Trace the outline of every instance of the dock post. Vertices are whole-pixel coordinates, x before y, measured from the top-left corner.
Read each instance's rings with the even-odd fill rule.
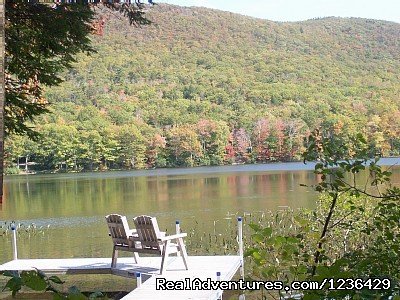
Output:
[[[221,281],[221,272],[218,271],[217,273],[216,271],[217,281]],[[217,300],[222,300],[223,292],[224,291],[220,290]]]
[[[241,261],[240,274],[243,280],[244,280],[244,268],[243,249],[243,222],[242,217],[239,217],[237,218],[238,222],[238,235],[239,253],[240,259]]]
[[[178,220],[177,219],[175,223],[176,225],[176,234],[180,234],[181,232],[180,225],[180,221]],[[179,250],[176,254],[176,256],[180,257],[179,256],[181,255]]]
[[[16,230],[16,226],[15,222],[13,222],[11,223],[12,237],[12,242],[13,256],[13,260],[17,260],[18,259],[17,250],[17,243]]]
[[[141,286],[142,282],[141,273],[137,272],[136,274],[137,288],[139,288]]]

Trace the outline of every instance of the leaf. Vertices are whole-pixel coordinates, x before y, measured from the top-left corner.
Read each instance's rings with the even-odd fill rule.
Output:
[[[73,286],[69,288],[68,291],[69,294],[80,294],[81,292],[78,287],[74,286]]]
[[[11,277],[19,277],[18,271],[4,271],[3,274],[4,276]]]
[[[12,290],[12,294],[14,297],[16,293],[21,289],[22,285],[22,278],[18,277],[14,277],[9,280],[8,281],[2,290],[2,291],[6,291],[4,290],[9,289],[11,292]]]
[[[297,243],[300,241],[296,238],[292,237],[288,237],[287,240],[288,243]]]
[[[261,257],[260,253],[256,252],[253,252],[252,255],[253,258],[258,260],[262,259],[262,255]]]
[[[307,272],[307,267],[302,265],[301,265],[297,267],[297,272],[301,274],[306,274]]]
[[[301,216],[295,216],[294,219],[298,224],[299,222],[299,225],[304,226],[308,224],[309,222],[310,221],[306,219]]]
[[[253,252],[257,251],[257,250],[253,248],[249,248],[251,249],[246,250],[244,254],[245,257],[252,256]]]
[[[277,236],[275,239],[275,243],[278,247],[279,246],[283,244],[286,242],[286,238],[282,236]]]
[[[267,227],[262,230],[262,234],[266,237],[268,237],[272,235],[272,229],[271,227]]]
[[[21,277],[22,278],[25,285],[33,290],[38,291],[43,291],[46,289],[47,285],[47,283],[44,278],[43,278],[35,271],[30,271],[26,272],[22,272]]]
[[[253,240],[258,243],[263,242],[264,240],[264,236],[260,234],[256,234],[252,235]]]
[[[50,275],[49,280],[57,284],[64,284],[65,282],[61,280],[58,276],[51,276]]]
[[[251,224],[250,222],[249,227],[255,231],[256,231],[256,232],[261,230],[261,228],[258,224],[252,223]]]
[[[93,299],[100,298],[104,297],[104,294],[103,293],[99,291],[96,291],[94,292],[89,295],[89,299]]]

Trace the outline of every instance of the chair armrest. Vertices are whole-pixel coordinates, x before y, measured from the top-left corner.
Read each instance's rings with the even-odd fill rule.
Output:
[[[141,241],[138,234],[136,230],[132,230],[132,235],[131,233],[129,237],[128,235],[128,239],[136,242],[141,242]],[[157,240],[163,240],[165,238],[166,232],[160,232],[160,238]],[[185,234],[186,236],[186,233]]]
[[[168,236],[162,237],[158,240],[165,241],[175,239],[182,238],[187,236],[187,233],[182,233],[178,234]]]

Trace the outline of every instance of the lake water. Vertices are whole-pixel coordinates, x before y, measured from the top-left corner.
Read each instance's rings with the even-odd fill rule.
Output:
[[[161,230],[174,231],[175,220],[181,220],[183,230],[195,226],[202,232],[223,229],[225,219],[246,213],[280,209],[283,206],[312,208],[318,195],[310,189],[299,185],[316,183],[316,176],[312,173],[313,164],[291,163],[208,167],[185,169],[167,169],[140,171],[72,174],[10,176],[5,179],[5,200],[0,206],[0,225],[7,221],[13,220],[26,226],[32,223],[44,228],[35,234],[25,233],[22,227],[18,241],[19,258],[43,258],[104,257],[111,256],[112,247],[104,217],[111,213],[118,213],[127,216],[131,226],[133,226],[132,218],[137,215],[145,214],[157,217]],[[10,237],[0,237],[0,264],[12,258]],[[394,167],[394,183],[400,182],[400,169]],[[386,159],[382,162],[387,165],[399,164],[399,159]]]

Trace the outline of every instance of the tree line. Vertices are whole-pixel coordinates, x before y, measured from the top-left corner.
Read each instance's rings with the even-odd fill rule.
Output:
[[[23,165],[29,170],[47,170],[70,171],[120,169],[136,169],[166,167],[188,167],[204,165],[217,165],[237,163],[245,163],[298,160],[303,149],[303,142],[302,137],[307,133],[307,129],[302,124],[291,121],[286,122],[280,119],[272,120],[264,118],[256,122],[250,132],[243,128],[230,129],[226,122],[203,119],[194,124],[186,124],[168,127],[161,130],[150,126],[140,121],[119,126],[115,125],[101,128],[101,120],[90,119],[98,128],[84,129],[60,120],[56,123],[40,125],[40,143],[31,140],[27,137],[16,135],[9,139],[7,144],[6,161],[10,172],[16,172],[15,167]]]

